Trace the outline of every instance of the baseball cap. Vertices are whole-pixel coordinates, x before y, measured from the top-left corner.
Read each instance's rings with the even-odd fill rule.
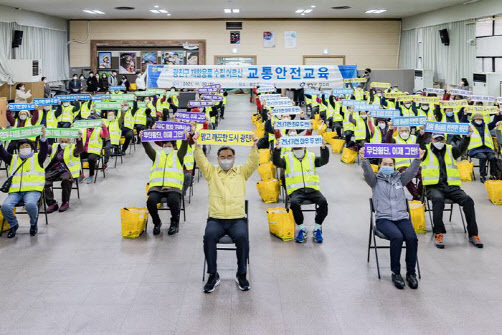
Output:
[[[440,133],[433,133],[432,136],[433,139],[440,137],[444,138],[445,136],[444,134]]]

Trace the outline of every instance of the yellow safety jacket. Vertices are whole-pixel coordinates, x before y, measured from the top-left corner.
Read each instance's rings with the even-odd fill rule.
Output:
[[[412,159],[404,158],[395,158],[395,168],[398,169],[402,167],[407,167],[411,165],[412,161]],[[410,135],[410,136],[407,140],[403,140],[398,134],[395,138],[396,144],[416,144],[417,137],[414,135]]]
[[[447,117],[445,112],[441,112],[441,121],[439,122],[450,122],[448,121],[447,121]],[[454,112],[454,121],[455,123],[459,123],[460,122],[458,116],[458,114]]]
[[[370,140],[370,143],[382,143],[382,131],[377,125],[375,128],[374,126],[374,131]],[[389,131],[392,131],[390,128]]]
[[[334,108],[328,100],[326,108],[326,116],[327,120],[331,119],[333,117],[335,110],[335,106]]]
[[[222,99],[222,103],[225,107],[227,101],[227,97],[225,96],[224,95]]]
[[[119,145],[122,132],[119,123],[118,119],[117,118],[111,121],[106,120],[105,123],[108,129],[110,136],[110,141],[112,145]]]
[[[179,101],[177,95],[173,95],[171,96],[173,105],[176,105],[174,106],[179,107]]]
[[[183,162],[184,165],[186,170],[193,170],[194,166],[194,147],[189,145],[187,147],[187,151],[184,157]],[[182,144],[182,140],[177,140],[176,143],[178,149],[180,148]]]
[[[88,144],[88,148],[87,152],[92,154],[101,155],[103,145],[103,141],[101,137],[100,138],[101,127],[97,128],[93,128]],[[87,140],[87,130],[86,128],[83,132],[83,142],[85,146],[85,144]]]
[[[435,154],[432,152],[430,144],[427,144],[427,155],[426,160],[422,161],[421,165],[422,169],[422,175],[423,185],[435,185],[439,183],[440,174],[440,170],[439,161]],[[461,182],[457,165],[452,153],[452,146],[446,143],[446,150],[444,160],[446,167],[447,177],[447,181],[448,185],[453,186],[461,186]]]
[[[364,98],[364,90],[361,88],[355,88],[354,91],[354,96],[356,100],[363,100]]]
[[[339,101],[335,101],[335,107],[333,115],[333,121],[336,122],[341,122],[345,119],[344,118],[340,112],[342,110],[344,113],[344,115],[347,114],[347,106],[343,106],[341,102]]]
[[[89,100],[88,102],[82,103],[80,110],[80,115],[82,119],[87,119],[90,115],[91,114],[91,110],[90,106],[91,102]]]
[[[354,133],[356,140],[362,140],[366,139],[366,129],[367,125],[365,120],[358,114],[360,113],[354,113],[353,118],[355,119],[356,123],[354,130]]]
[[[134,117],[135,122],[134,123],[135,125],[139,125],[146,126],[147,123],[146,108],[138,108],[138,109],[135,114]]]
[[[156,157],[149,176],[149,187],[173,187],[181,190],[183,186],[184,176],[182,167],[177,155],[177,151],[173,150],[168,156],[164,151],[156,151]]]
[[[58,124],[58,120],[57,119],[55,116],[55,110],[53,109],[49,109],[51,110],[47,111],[46,118],[46,127],[49,128],[57,128]],[[39,117],[40,121],[43,119]]]
[[[125,113],[124,117],[124,121],[123,126],[126,128],[133,130],[134,128],[135,121],[135,117],[133,117],[131,110],[131,108],[129,108]]]
[[[356,128],[355,127],[353,123],[349,121],[350,113],[347,109],[344,113],[343,123],[343,127],[344,131],[352,131]],[[354,114],[356,113],[355,111]]]
[[[60,116],[58,118],[58,122],[66,122],[73,123],[74,118],[73,111],[75,107],[76,106],[70,105],[68,106],[62,106],[62,112]]]
[[[401,105],[401,110],[403,117],[412,117],[416,115],[414,113],[411,105],[409,108],[405,107],[405,105]]]
[[[28,158],[21,168],[13,175],[13,174],[23,161],[17,154],[13,154],[9,167],[9,175],[13,176],[11,185],[9,189],[9,193],[22,192],[37,191],[42,192],[45,185],[45,169],[39,164],[38,157],[38,153],[34,153],[32,157]]]
[[[476,148],[481,147],[483,144],[489,148],[493,150],[494,150],[494,145],[492,137],[490,132],[485,122],[484,127],[484,138],[481,137],[480,133],[476,127],[472,126],[473,130],[474,130],[471,136],[470,142],[467,150],[469,151]]]
[[[306,150],[305,156],[301,161],[291,152],[285,154],[284,158],[286,162],[285,178],[287,194],[289,195],[295,191],[302,188],[311,188],[315,190],[320,190],[320,181],[319,176],[316,171],[315,162],[315,154]]]
[[[75,157],[74,154],[75,144],[70,144],[64,149],[63,156],[64,162],[71,174],[72,178],[77,178],[80,176],[81,166],[81,162],[79,157]],[[52,149],[50,157],[51,162],[56,154],[59,144],[55,142],[52,146]]]

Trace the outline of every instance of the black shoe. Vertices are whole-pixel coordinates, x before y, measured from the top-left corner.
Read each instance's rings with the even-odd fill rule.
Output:
[[[210,293],[214,291],[216,286],[218,286],[220,283],[220,278],[218,273],[217,272],[214,274],[210,274],[210,275],[203,289],[204,293]]]
[[[400,274],[396,274],[392,273],[392,282],[393,282],[395,287],[399,289],[403,289],[405,287],[405,283],[404,280]]]
[[[481,176],[480,178],[480,182],[483,183],[485,183],[486,180],[486,176]]]
[[[237,272],[235,279],[237,283],[240,290],[243,291],[247,291],[250,289],[250,285],[249,282],[246,277],[246,274],[238,274]]]
[[[179,229],[179,223],[171,222],[171,224],[168,230],[168,235],[173,235],[178,233]]]
[[[158,235],[160,234],[160,230],[162,225],[162,223],[158,223],[160,224],[154,224],[153,233],[154,235]]]
[[[16,235],[16,231],[18,230],[19,226],[19,224],[18,224],[15,226],[10,228],[8,234],[7,233],[7,238],[14,238]]]
[[[417,289],[418,287],[418,282],[416,274],[408,274],[406,275],[406,279],[408,286],[412,289]]]
[[[30,229],[30,234],[31,236],[35,236],[37,234],[38,230],[38,229],[37,225],[33,225],[35,226],[31,226]]]

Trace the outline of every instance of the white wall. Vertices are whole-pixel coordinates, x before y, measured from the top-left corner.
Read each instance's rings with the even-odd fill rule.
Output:
[[[436,25],[440,24],[484,17],[502,14],[502,0],[481,0],[480,2],[464,5],[463,4],[449,7],[434,11],[418,15],[405,18],[402,19],[402,29],[406,30],[423,27]]]
[[[18,10],[12,7],[0,5],[0,22],[14,22],[22,25],[43,28],[47,28],[56,30],[67,31],[67,20],[62,18],[57,17],[24,10]]]

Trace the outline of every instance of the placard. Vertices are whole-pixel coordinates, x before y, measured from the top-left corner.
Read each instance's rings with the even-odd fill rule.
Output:
[[[419,144],[398,144],[366,143],[364,146],[364,157],[368,159],[377,158],[400,158],[415,159],[420,157],[419,148]]]
[[[208,88],[214,88],[221,89],[221,85],[219,84],[208,84],[203,87]]]
[[[240,131],[218,130],[201,130],[199,133],[199,137],[197,141],[199,145],[253,145],[254,141],[253,140],[254,132],[250,131]]]
[[[272,86],[259,86],[261,87],[257,88],[257,93],[262,93],[275,92],[276,90],[276,88]]]
[[[336,88],[332,90],[332,95],[338,96],[341,95],[352,95],[354,91],[353,89],[349,88]]]
[[[369,111],[370,115],[375,118],[390,118],[399,117],[401,116],[401,112],[399,110],[395,109],[379,109],[377,110],[373,110]]]
[[[23,139],[27,139],[34,138],[41,135],[42,129],[42,125],[32,126],[27,127],[15,128],[4,129],[0,130],[0,141],[6,141]]]
[[[102,126],[103,119],[89,119],[85,120],[75,120],[72,126],[74,128],[97,128]]]
[[[135,94],[113,94],[110,96],[110,100],[115,101],[134,101],[135,99]]]
[[[366,111],[368,112],[373,111],[380,110],[383,108],[379,105],[373,105],[375,104],[367,105],[362,104],[360,105],[356,105],[352,108],[354,108],[354,111]]]
[[[197,89],[198,93],[202,93],[206,94],[211,93],[218,93],[218,88],[205,86],[205,87]]]
[[[80,136],[80,129],[70,128],[46,128],[46,137],[49,138],[79,138]]]
[[[429,94],[433,94],[444,95],[445,91],[444,89],[434,88],[425,88],[423,91]]]
[[[9,104],[8,105],[8,110],[13,111],[31,110],[35,110],[36,109],[35,104],[21,104],[11,103]]]
[[[147,130],[143,130],[141,140],[145,142],[156,141],[168,141],[185,140],[186,136],[184,130],[175,130],[153,129],[149,129]]]
[[[488,102],[492,103],[495,102],[495,97],[490,96],[472,95],[468,97],[471,101],[475,101],[475,102],[479,101],[484,102]]]
[[[169,130],[182,131],[186,131],[190,132],[192,127],[191,126],[191,125],[187,123],[177,122],[157,121],[154,126],[155,129]]]
[[[273,124],[274,129],[298,129],[307,130],[312,129],[312,124],[311,120],[279,120],[274,122],[274,126]]]
[[[174,116],[174,118],[185,121],[186,122],[194,121],[198,123],[202,123],[206,121],[206,117],[204,113],[184,112],[176,112]]]
[[[499,107],[495,106],[468,106],[463,110],[467,113],[472,113],[491,114],[498,114],[499,112]]]
[[[426,97],[420,96],[413,99],[414,102],[420,104],[439,104],[439,97]]]
[[[282,96],[283,95],[275,93],[277,94],[270,94],[260,95],[260,101],[266,101],[276,99],[282,98]]]
[[[404,93],[384,93],[384,97],[388,99],[407,99],[411,100],[411,98],[408,98],[408,94]],[[409,100],[404,100],[407,101]]]
[[[280,99],[267,100],[266,105],[266,107],[283,107],[292,106],[293,104],[292,100],[289,98],[278,98]]]
[[[36,106],[43,106],[58,105],[59,103],[58,99],[56,98],[46,98],[42,99],[33,99],[33,100],[32,104]]]
[[[109,86],[109,91],[115,91],[126,90],[126,87],[123,85],[118,85],[116,86]]]
[[[450,134],[463,135],[468,135],[469,131],[470,123],[442,122],[437,122],[427,121],[425,125],[425,132],[440,133]]]
[[[382,82],[371,82],[371,87],[374,88],[390,88],[391,86],[391,84],[390,83]]]
[[[413,127],[425,125],[427,118],[426,116],[413,116],[411,117],[396,117],[392,119],[392,125],[395,127]]]
[[[345,106],[365,106],[367,105],[366,101],[360,100],[342,99],[342,105]],[[381,108],[380,105],[379,108]]]
[[[91,95],[89,94],[72,94],[68,95],[59,95],[55,97],[61,102],[64,101],[70,101],[85,100],[89,100],[91,99]]]
[[[468,105],[468,104],[467,100],[441,100],[440,103],[441,108],[452,108],[467,107]]]
[[[322,91],[318,90],[310,89],[305,89],[304,92],[305,95],[318,95],[322,94]]]
[[[219,94],[203,94],[201,98],[205,100],[214,101],[221,101],[223,100],[223,96]]]
[[[213,106],[213,102],[211,101],[199,100],[201,101],[189,101],[188,104],[188,108],[192,108],[207,107],[211,107]]]
[[[318,135],[314,135],[312,136],[283,136],[279,139],[281,147],[318,147],[323,145],[323,140],[322,136]]]
[[[156,94],[150,91],[150,92],[146,90],[144,91],[137,91],[133,94],[136,95],[138,97],[148,97],[155,96]]]
[[[92,95],[91,98],[93,101],[101,101],[107,99],[111,99],[111,94],[101,94],[99,95]]]
[[[453,89],[449,91],[451,95],[453,95],[468,96],[472,95],[472,92],[470,91],[458,89]]]
[[[152,94],[155,95],[162,95],[166,93],[166,90],[162,89],[150,88],[146,90],[147,92]]]
[[[271,114],[274,115],[298,115],[302,113],[304,111],[298,106],[289,106],[287,107],[276,107],[272,109]]]
[[[121,110],[122,106],[123,105],[119,102],[100,102],[95,104],[95,108],[99,110]]]
[[[344,79],[344,83],[363,83],[367,82],[367,78],[346,78],[348,79]]]

